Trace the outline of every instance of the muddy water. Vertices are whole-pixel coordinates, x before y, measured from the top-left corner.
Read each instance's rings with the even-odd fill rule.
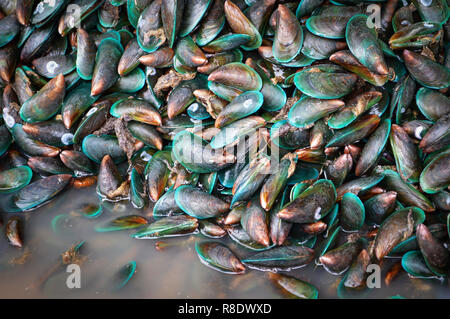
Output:
[[[151,212],[149,208],[139,212],[126,204],[118,203],[104,203],[102,215],[90,219],[75,213],[84,203],[99,203],[94,188],[80,190],[69,189],[50,203],[32,212],[20,213],[0,213],[4,225],[11,216],[20,216],[24,223],[24,246],[21,250],[7,244],[3,224],[0,240],[0,298],[289,298],[268,279],[267,273],[249,269],[244,275],[231,275],[223,274],[207,267],[199,261],[194,248],[195,241],[208,239],[200,234],[194,236],[165,239],[160,240],[160,249],[155,248],[156,240],[139,240],[129,237],[133,230],[104,233],[96,232],[94,228],[120,216],[137,213],[150,216]],[[402,271],[388,287],[384,282],[384,275],[391,265],[399,260],[392,259],[382,263],[382,289],[370,289],[363,297],[368,298],[386,298],[397,295],[409,298],[450,298],[450,288],[437,280],[411,279]],[[80,241],[86,241],[81,250],[86,259],[81,265],[81,288],[69,289],[65,283],[69,275],[64,268],[57,271],[44,282],[42,278],[59,262],[61,253]],[[306,267],[292,271],[291,275],[314,284],[319,289],[319,298],[336,298],[336,288],[341,277],[329,274],[322,267],[312,264]],[[130,261],[137,261],[137,270],[134,276],[125,287],[117,291],[114,289],[118,270]],[[227,239],[222,240],[240,257],[246,257],[250,252],[238,247]],[[0,197],[0,203],[5,203],[5,197]]]

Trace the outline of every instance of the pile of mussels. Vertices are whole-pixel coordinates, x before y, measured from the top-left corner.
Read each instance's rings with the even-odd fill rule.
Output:
[[[450,83],[450,11],[446,0],[423,1],[284,0],[1,0],[0,5],[0,82],[2,118],[0,128],[0,193],[11,193],[2,207],[7,237],[11,245],[21,247],[20,219],[7,217],[10,212],[30,211],[45,204],[67,188],[96,187],[100,202],[129,200],[137,209],[152,209],[152,216],[136,215],[118,217],[97,231],[135,229],[132,238],[151,239],[199,233],[212,238],[227,236],[249,252],[242,260],[220,241],[198,241],[195,247],[201,262],[224,273],[241,274],[249,268],[271,272],[270,278],[290,293],[301,298],[315,298],[319,294],[313,285],[280,272],[298,268],[314,261],[333,274],[344,274],[338,289],[341,294],[365,291],[368,264],[381,264],[385,257],[401,257],[401,266],[411,277],[440,279],[448,286],[450,218],[450,101],[447,94]],[[95,215],[100,207],[86,206],[86,214]]]

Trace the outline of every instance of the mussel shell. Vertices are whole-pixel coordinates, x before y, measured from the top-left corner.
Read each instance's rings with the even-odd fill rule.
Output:
[[[6,45],[15,38],[15,36],[19,33],[20,29],[20,25],[15,14],[10,14],[0,20],[0,47],[2,47]]]
[[[242,48],[245,50],[252,50],[257,48],[261,45],[262,41],[261,35],[258,30],[248,18],[244,14],[237,5],[230,1],[226,0],[224,6],[224,10],[225,14],[228,24],[234,33],[241,34],[246,34],[252,37],[252,40],[248,42],[245,46],[243,44]]]
[[[412,2],[417,9],[423,21],[431,23],[437,23],[441,24],[445,23],[448,19],[450,15],[450,11],[447,2],[444,0],[435,0],[430,2],[413,0]]]
[[[59,155],[60,149],[43,143],[33,139],[24,132],[22,124],[15,124],[13,127],[11,132],[16,144],[27,154],[33,156],[46,156],[53,157]]]
[[[124,50],[120,42],[112,38],[106,38],[99,44],[95,60],[95,65],[92,78],[92,82],[91,95],[98,95],[104,92],[113,86],[119,77],[117,70],[119,62]]]
[[[318,292],[317,288],[310,284],[306,282],[290,276],[279,274],[272,273],[268,276],[273,280],[281,287],[292,295],[300,299],[318,299]],[[305,3],[305,0],[301,1]]]
[[[32,97],[23,104],[20,110],[20,115],[23,120],[30,123],[44,121],[54,116],[59,110],[65,94],[65,89],[64,76],[60,74],[49,82],[39,91]]]
[[[314,123],[316,121],[334,112],[339,109],[345,105],[344,101],[335,99],[327,100],[318,99],[310,97],[304,97],[297,101],[289,111],[288,116],[288,120],[291,125],[298,127],[304,127]]]
[[[449,268],[450,262],[450,256],[448,251],[446,247],[441,244],[431,233],[429,229],[425,225],[421,224],[417,227],[416,233],[417,237],[417,241],[425,261],[429,269],[434,273],[439,276],[447,276]]]
[[[444,189],[450,185],[450,171],[448,165],[450,158],[450,152],[446,151],[439,155],[434,158],[422,171],[420,175],[420,185],[422,190],[427,193],[435,193],[443,189]]]
[[[163,194],[168,181],[170,171],[169,170],[169,166],[172,165],[172,157],[169,151],[159,151],[154,154],[150,161],[146,164],[144,175],[145,173],[148,189],[149,198],[155,202],[161,197],[162,193]]]
[[[216,217],[228,211],[230,206],[225,202],[207,193],[197,189],[189,185],[184,185],[177,188],[175,192],[175,200],[178,206],[187,214],[198,219],[203,219],[207,218]]]
[[[110,110],[110,114],[115,117],[119,118],[123,116],[126,116],[136,121],[148,124],[157,126],[161,125],[162,121],[161,116],[157,110],[148,102],[142,99],[130,98],[132,99],[126,99],[120,100],[113,104]]]
[[[66,75],[75,70],[76,66],[76,59],[75,55],[72,54],[68,55],[57,55],[53,56],[53,55],[42,57],[35,59],[32,63],[37,73],[47,78],[53,78],[60,74]]]
[[[100,163],[105,155],[110,155],[113,159],[114,163],[118,164],[126,160],[126,156],[124,152],[119,145],[116,137],[109,135],[88,135],[83,139],[82,146],[83,153],[96,163]]]
[[[370,171],[370,169],[374,167],[384,148],[390,135],[391,125],[390,119],[384,119],[381,123],[377,129],[372,133],[363,148],[355,168],[355,175],[360,176]]]
[[[283,219],[291,222],[300,223],[311,223],[319,220],[328,214],[334,206],[336,199],[336,189],[331,181],[322,179],[316,182],[278,212],[278,216]]]
[[[357,240],[352,242],[347,242],[338,247],[331,250],[322,255],[319,259],[320,262],[328,272],[336,275],[341,274],[347,270],[351,265],[355,257],[359,254],[362,247],[362,239]]]
[[[242,118],[244,118],[258,111],[263,104],[264,99],[262,94],[257,91],[246,91],[235,98],[219,113],[216,119],[215,127],[220,128]]]
[[[440,89],[447,88],[450,84],[450,71],[444,66],[420,54],[415,53],[408,50],[403,50],[403,56],[405,65],[409,72],[414,78],[418,82],[424,86],[428,88],[436,89]]]
[[[428,119],[432,121],[436,121],[442,116],[450,113],[450,99],[438,91],[422,87],[417,91],[416,96],[416,103],[419,109],[424,116]]]
[[[415,277],[420,278],[431,278],[435,277],[435,276],[428,267],[425,261],[423,256],[419,250],[411,251],[404,254],[401,261],[403,269],[409,274]]]
[[[303,93],[314,98],[323,99],[336,99],[345,96],[351,91],[357,80],[357,76],[354,74],[327,72],[322,72],[316,65],[296,73],[294,77],[294,84]]]
[[[388,190],[397,192],[398,200],[403,204],[407,206],[416,206],[426,212],[431,212],[435,210],[434,204],[423,194],[411,185],[407,183],[400,177],[398,173],[391,170],[387,170],[383,172],[384,178],[383,182]]]
[[[276,12],[276,22],[275,35],[273,45],[273,55],[276,60],[282,63],[287,63],[294,59],[299,53],[303,44],[303,30],[298,20],[292,11],[287,7],[281,4],[280,4]]]
[[[193,172],[200,173],[208,173],[221,170],[230,166],[235,162],[235,157],[231,154],[224,154],[220,151],[213,150],[210,145],[200,137],[197,136],[187,131],[182,131],[175,136],[173,143],[172,153],[175,159],[183,165],[187,169]]]
[[[27,164],[31,168],[36,172],[42,175],[68,174],[73,175],[73,171],[64,165],[59,158],[55,157],[54,158],[50,157],[30,157]]]
[[[179,34],[180,27],[185,5],[185,0],[166,0],[162,2],[161,11],[162,21],[165,34],[167,39],[168,45],[171,49],[173,47],[176,38]]]
[[[386,219],[380,227],[376,235],[374,249],[375,256],[379,261],[389,254],[397,244],[411,236],[415,226],[423,222],[425,218],[424,212],[420,209],[416,207],[411,207],[407,208],[404,208],[393,213]]]
[[[18,191],[29,184],[32,178],[33,173],[30,168],[31,167],[25,166],[21,166],[14,168],[0,172],[0,193],[6,193]]]
[[[68,185],[72,178],[72,175],[53,175],[48,177],[38,180],[28,185],[20,190],[13,198],[13,203],[19,210],[24,211],[34,209],[48,201],[54,197],[58,194]]]
[[[184,37],[190,33],[195,29],[206,13],[211,4],[213,0],[195,0],[191,1],[187,1],[185,4],[181,23],[179,33],[180,37]]]
[[[40,122],[32,123],[27,123],[23,125],[23,131],[33,138],[46,144],[58,147],[62,147],[73,144],[73,131],[65,128],[63,122],[55,120],[51,120],[49,121]]]
[[[211,8],[208,12],[205,17],[200,24],[195,34],[196,42],[199,46],[205,45],[213,40],[220,32],[225,24],[224,5],[224,0],[214,0],[214,2],[211,6]]]
[[[350,193],[346,193],[342,198],[340,206],[340,221],[344,231],[356,231],[360,229],[364,225],[365,219],[365,208],[362,202],[359,197],[354,194]]]
[[[198,227],[198,220],[190,216],[182,215],[176,216],[165,217],[157,220],[151,223],[143,229],[131,235],[131,237],[139,239],[154,239],[158,238],[180,236],[184,235],[188,235],[196,232]]]
[[[200,259],[204,264],[214,269],[224,273],[231,274],[239,274],[245,272],[245,267],[237,257],[233,253],[228,247],[218,242],[201,242],[203,243],[196,242],[195,248]]]
[[[249,136],[255,133],[256,130],[261,127],[265,124],[265,120],[261,117],[257,116],[250,116],[234,122],[222,128],[214,137],[210,142],[210,146],[214,149],[221,148],[234,142],[240,138],[244,136]]]
[[[244,259],[242,262],[250,268],[265,271],[278,271],[280,270],[287,271],[305,266],[313,260],[314,254],[312,249],[302,246],[279,246],[266,251],[259,252]]]
[[[141,49],[146,52],[152,52],[156,50],[164,43],[165,37],[162,27],[160,10],[163,2],[165,1],[158,0],[156,1],[152,1],[150,5],[142,12],[137,23],[136,31],[137,41]],[[165,19],[163,18],[163,24]]]
[[[176,202],[175,199],[175,190],[173,189],[168,189],[163,196],[161,196],[155,204],[153,210],[153,217],[156,219],[160,219],[158,218],[164,217],[182,214],[183,212]]]
[[[148,224],[148,221],[143,217],[139,215],[128,215],[124,216],[120,216],[110,221],[103,225],[96,226],[95,229],[98,232],[107,232],[125,230],[138,228],[144,225]]]

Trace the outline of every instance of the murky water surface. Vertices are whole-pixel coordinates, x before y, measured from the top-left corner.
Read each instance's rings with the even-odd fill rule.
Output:
[[[103,214],[95,218],[87,218],[74,212],[85,203],[98,203],[98,198],[94,188],[87,189],[69,189],[50,203],[32,212],[20,213],[0,213],[4,224],[9,217],[20,216],[24,223],[24,246],[21,250],[10,246],[5,237],[3,224],[0,242],[0,298],[289,298],[269,280],[267,273],[248,269],[244,275],[231,275],[223,274],[207,267],[200,262],[194,248],[195,241],[208,239],[200,234],[193,236],[156,240],[139,240],[129,237],[133,230],[101,233],[95,231],[95,226],[103,224],[119,216],[134,214],[151,215],[151,208],[137,211],[125,203],[103,203]],[[386,298],[397,295],[409,298],[450,298],[450,289],[448,285],[437,280],[410,279],[405,272],[401,272],[388,287],[383,281],[386,273],[398,259],[389,259],[382,264],[382,289],[369,289],[364,298]],[[46,281],[42,280],[59,261],[62,253],[80,241],[86,241],[81,251],[87,257],[81,266],[81,289],[69,289],[65,283],[70,274],[64,269],[58,268]],[[336,289],[341,277],[329,274],[322,267],[311,264],[306,267],[292,271],[291,275],[314,284],[319,289],[319,298],[337,298]],[[118,270],[130,261],[137,261],[137,270],[134,276],[122,290],[114,290]],[[240,247],[228,239],[221,239],[241,258],[253,253]],[[7,199],[4,195],[0,200],[3,205]],[[158,241],[161,248],[155,247]]]

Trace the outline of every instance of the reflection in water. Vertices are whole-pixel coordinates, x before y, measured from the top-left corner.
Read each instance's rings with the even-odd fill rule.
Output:
[[[103,203],[101,211],[95,211],[99,203],[94,187],[87,189],[70,189],[48,204],[34,211],[21,213],[1,213],[2,229],[3,234],[6,220],[17,215],[23,220],[24,246],[20,249],[10,246],[4,235],[0,238],[0,298],[284,298],[289,297],[270,281],[267,273],[248,269],[244,275],[230,275],[221,273],[207,267],[200,262],[194,248],[195,241],[207,239],[199,233],[194,236],[152,240],[138,240],[130,237],[134,230],[98,233],[94,228],[120,216],[135,214],[151,217],[151,207],[139,211],[124,203]],[[409,298],[430,298],[437,297],[450,298],[449,288],[436,280],[411,279],[402,270],[388,287],[382,282],[382,289],[372,289],[366,298],[386,298],[397,295]],[[319,292],[319,298],[335,298],[340,277],[329,274],[312,262],[309,266],[290,272],[291,275],[315,285]],[[68,289],[66,282],[69,275],[64,267],[58,268],[40,288],[36,288],[40,280],[61,262],[61,254],[80,241],[86,241],[79,251],[84,259],[81,265],[81,288]],[[115,289],[119,270],[132,261],[136,261],[136,272],[126,286],[119,290]],[[227,238],[222,240],[241,260],[252,252],[239,246]],[[397,260],[391,258],[382,264],[383,277]],[[3,210],[9,196],[3,195],[0,199]]]

